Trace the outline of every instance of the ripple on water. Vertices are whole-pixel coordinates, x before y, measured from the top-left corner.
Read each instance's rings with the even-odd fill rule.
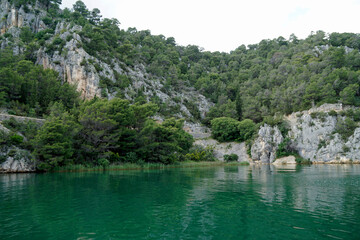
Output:
[[[360,230],[360,208],[359,204],[360,188],[360,168],[344,168],[324,166],[297,167],[293,169],[275,169],[270,166],[256,168],[251,166],[237,167],[194,169],[178,169],[159,171],[149,171],[59,174],[35,174],[23,176],[0,176],[0,239],[56,239],[61,236],[67,239],[288,239],[290,235],[292,239],[356,239]]]

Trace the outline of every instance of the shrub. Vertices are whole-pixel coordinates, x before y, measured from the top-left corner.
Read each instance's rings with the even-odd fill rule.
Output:
[[[253,135],[256,129],[256,125],[253,121],[249,119],[246,119],[238,123],[239,137],[236,139],[240,141],[245,141],[251,138]]]
[[[311,163],[310,159],[307,159],[303,158],[300,156],[296,154],[295,155],[295,159],[296,163],[301,164],[311,164]]]
[[[265,124],[265,123],[271,126],[271,127],[278,126],[279,130],[283,136],[286,136],[288,132],[290,127],[289,126],[288,122],[285,121],[282,117],[283,116],[277,116],[271,117],[273,116],[266,116],[268,117],[264,117],[264,119],[261,125]],[[303,114],[298,114],[297,117],[301,117],[302,115]]]
[[[63,43],[64,43],[64,39],[63,41],[60,37],[56,37],[53,41],[53,45],[59,45]]]
[[[231,118],[225,117],[219,117],[221,118],[216,118],[211,121],[211,125],[212,133],[214,138],[221,142],[231,141],[235,140],[239,138],[239,133],[238,129],[239,121],[236,120]]]
[[[0,155],[0,164],[1,164],[7,160],[5,159],[7,159],[5,155]]]
[[[332,109],[329,113],[328,112],[329,116],[337,116],[337,112],[333,110]]]
[[[238,155],[233,153],[229,155],[225,154],[224,156],[224,160],[227,162],[237,161],[239,157],[238,156]]]
[[[104,158],[101,158],[97,160],[97,164],[100,166],[106,167],[109,166],[110,163],[109,160],[108,160]]]
[[[288,155],[292,155],[296,152],[291,148],[291,140],[289,138],[285,138],[278,146],[278,148],[276,154],[277,158],[281,157],[290,156]]]
[[[138,162],[139,159],[136,153],[134,152],[130,152],[126,154],[124,160],[125,162],[134,163]]]
[[[23,139],[24,141],[23,137],[17,134],[14,134],[10,136],[10,142],[15,145],[17,145],[23,143]]]
[[[240,122],[234,119],[227,117],[219,117],[221,118],[216,118],[211,121],[211,125],[212,133],[214,138],[221,142],[232,141],[245,141],[252,138],[253,135],[256,129],[256,125],[252,120],[248,119],[246,119]]]
[[[200,162],[201,161],[214,161],[217,159],[214,157],[213,148],[209,146],[208,146],[205,148],[199,145],[194,145],[185,156],[185,160],[190,161]]]
[[[351,118],[345,117],[345,119],[344,119],[339,118],[335,126],[335,133],[339,133],[341,136],[343,140],[347,140],[354,132],[357,127],[357,123],[353,120]]]

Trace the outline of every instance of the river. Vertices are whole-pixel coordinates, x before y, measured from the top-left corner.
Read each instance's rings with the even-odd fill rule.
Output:
[[[319,165],[276,168],[268,165],[262,166],[237,166],[185,168],[158,170],[144,170],[64,173],[26,174],[0,174],[0,239],[227,239],[360,239],[360,165]]]

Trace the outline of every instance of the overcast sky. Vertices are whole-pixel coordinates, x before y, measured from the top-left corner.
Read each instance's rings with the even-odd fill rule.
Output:
[[[272,39],[282,36],[287,39],[293,33],[299,38],[304,39],[313,31],[322,30],[327,33],[336,32],[347,32],[360,33],[360,0],[343,0],[339,1],[331,0],[218,0],[109,0],[83,0],[89,10],[99,8],[103,17],[116,18],[120,21],[122,30],[131,27],[135,27],[139,30],[150,30],[152,34],[157,35],[162,34],[166,37],[174,37],[177,44],[185,46],[189,44],[198,46],[210,51],[221,51],[228,52],[243,44],[247,45],[257,43],[264,39]],[[76,0],[63,0],[62,7],[72,7]]]

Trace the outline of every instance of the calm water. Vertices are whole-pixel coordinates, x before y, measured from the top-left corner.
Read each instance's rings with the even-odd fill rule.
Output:
[[[250,166],[189,168],[164,170],[99,172],[75,173],[28,174],[0,175],[0,239],[303,239],[360,239],[360,165],[338,165],[336,166],[323,166],[297,167],[293,169],[284,169],[267,166],[258,167]]]

